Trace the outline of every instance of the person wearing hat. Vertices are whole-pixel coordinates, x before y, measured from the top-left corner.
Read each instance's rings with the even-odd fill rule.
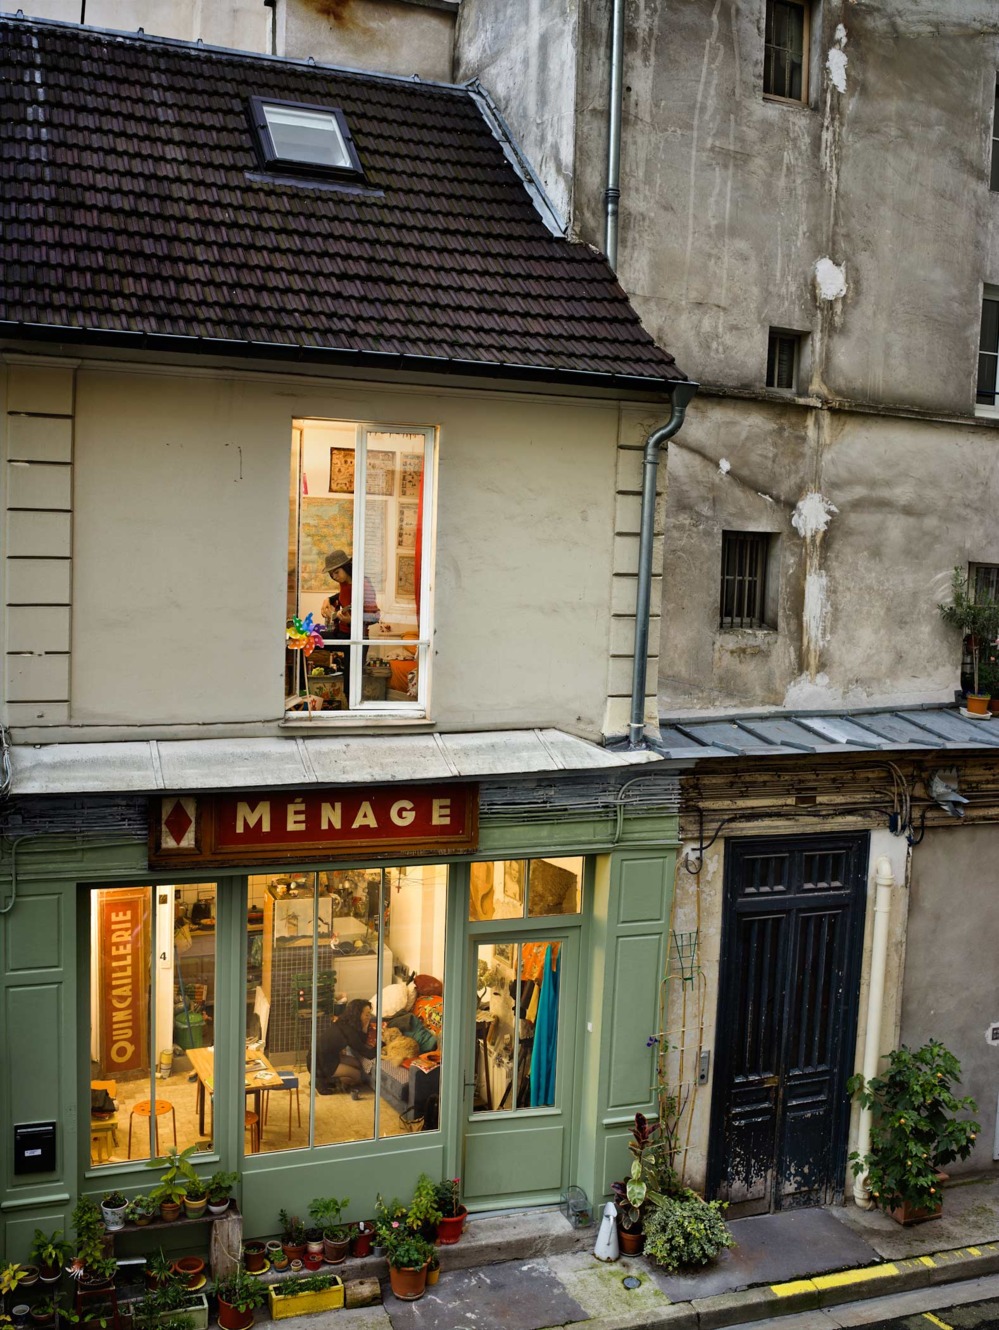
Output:
[[[324,602],[321,608],[321,614],[332,638],[342,640],[352,638],[353,584],[352,561],[347,552],[336,548],[325,557],[324,566],[326,573],[337,585],[337,591]],[[380,621],[380,612],[374,588],[369,578],[364,577],[361,637],[368,638],[371,625]],[[350,671],[350,651],[344,651],[344,687],[349,699]],[[366,658],[368,648],[364,648],[362,660]]]

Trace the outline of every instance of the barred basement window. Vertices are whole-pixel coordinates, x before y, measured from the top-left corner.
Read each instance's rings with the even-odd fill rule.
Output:
[[[768,622],[767,589],[768,565],[772,536],[768,533],[724,531],[722,535],[722,556],[720,598],[720,627],[724,629],[775,627],[775,622]]]

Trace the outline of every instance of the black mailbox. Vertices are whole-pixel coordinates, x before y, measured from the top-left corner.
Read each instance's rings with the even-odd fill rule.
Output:
[[[14,1174],[23,1174],[54,1171],[56,1167],[56,1122],[48,1122],[14,1125]]]

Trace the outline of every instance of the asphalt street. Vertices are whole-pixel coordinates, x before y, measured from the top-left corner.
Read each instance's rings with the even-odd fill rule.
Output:
[[[945,1285],[803,1313],[748,1324],[732,1330],[762,1330],[779,1327],[783,1330],[847,1330],[862,1326],[867,1330],[926,1330],[999,1330],[999,1274],[957,1284]]]

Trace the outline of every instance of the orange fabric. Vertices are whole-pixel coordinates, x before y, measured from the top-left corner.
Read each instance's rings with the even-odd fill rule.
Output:
[[[560,944],[557,940],[550,943],[542,942],[526,942],[521,945],[521,980],[540,981],[542,974],[546,947],[551,946],[551,959],[553,967],[558,956]]]

